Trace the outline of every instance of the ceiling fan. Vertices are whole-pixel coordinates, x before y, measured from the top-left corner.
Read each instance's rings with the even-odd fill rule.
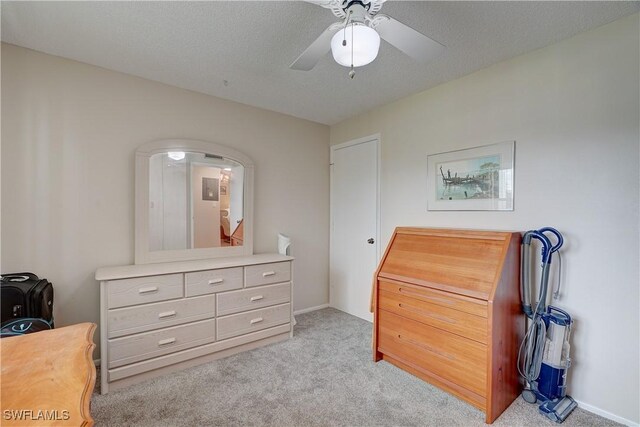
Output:
[[[331,10],[335,16],[343,20],[329,26],[291,65],[290,69],[307,71],[311,70],[330,49],[336,62],[351,69],[349,74],[352,79],[355,74],[353,68],[370,64],[377,56],[381,38],[419,62],[426,62],[434,58],[443,50],[444,46],[421,33],[389,16],[378,13],[386,0],[307,0],[307,1]]]

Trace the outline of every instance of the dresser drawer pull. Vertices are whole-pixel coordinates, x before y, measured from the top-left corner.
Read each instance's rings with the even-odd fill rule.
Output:
[[[255,324],[263,321],[263,318],[259,317],[259,318],[252,319],[250,322],[250,324]]]
[[[148,287],[140,288],[139,290],[139,294],[144,294],[156,292],[158,291],[158,287],[156,286],[150,286]]]
[[[400,303],[398,303],[398,307],[405,310],[424,316],[428,317],[448,323],[452,324],[456,324],[458,322],[454,319],[452,319],[445,316],[440,315],[423,310]]]
[[[217,279],[212,279],[208,281],[208,284],[212,285],[217,284],[219,284],[223,282],[225,280],[222,278],[215,278]]]
[[[453,305],[456,303],[452,301],[447,299],[429,296],[414,292],[409,291],[402,288],[398,288],[398,291],[406,295],[425,299],[444,304],[449,305]]]
[[[398,339],[403,340],[411,344],[424,349],[428,351],[451,360],[456,360],[455,356],[451,354],[437,350],[423,343],[410,339],[403,338],[399,333],[398,335]]]
[[[272,276],[276,274],[276,272],[274,271],[266,271],[268,272],[263,272],[262,276],[265,277]]]
[[[250,298],[251,303],[252,302],[256,301],[261,300],[264,298],[262,295],[257,295],[259,296],[254,296]]]
[[[176,315],[176,311],[172,310],[171,311],[163,312],[162,312],[158,314],[158,318],[161,319],[171,317]]]
[[[165,339],[158,341],[158,345],[161,346],[171,344],[176,342],[176,338],[167,338],[169,339]]]

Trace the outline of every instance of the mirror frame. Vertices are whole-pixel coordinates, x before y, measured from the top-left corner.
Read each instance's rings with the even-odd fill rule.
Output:
[[[135,264],[143,264],[216,258],[253,255],[253,204],[254,164],[250,158],[234,149],[223,145],[205,141],[186,139],[164,139],[145,143],[136,150],[135,159]],[[155,251],[149,251],[149,160],[152,155],[169,151],[182,151],[216,155],[236,161],[244,167],[243,210],[243,225],[244,229],[243,246],[188,249]]]

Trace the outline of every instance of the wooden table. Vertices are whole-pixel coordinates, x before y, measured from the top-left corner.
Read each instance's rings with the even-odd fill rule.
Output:
[[[90,415],[90,401],[96,378],[96,371],[92,358],[94,346],[93,337],[96,325],[92,323],[82,323],[66,327],[15,337],[0,339],[1,382],[0,423],[4,426],[93,426],[93,420]]]

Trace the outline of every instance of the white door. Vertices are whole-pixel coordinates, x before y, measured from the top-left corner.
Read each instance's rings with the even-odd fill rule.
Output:
[[[340,310],[372,322],[373,317],[369,310],[373,275],[377,267],[378,251],[378,151],[379,140],[375,138],[367,138],[331,147],[331,224],[330,247],[330,305]]]

